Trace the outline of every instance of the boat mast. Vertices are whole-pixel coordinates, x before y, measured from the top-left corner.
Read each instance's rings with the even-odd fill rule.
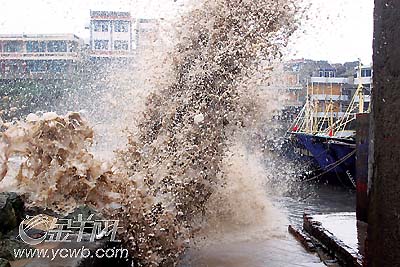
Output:
[[[359,99],[359,113],[364,113],[364,96],[362,80],[362,67],[361,60],[359,60],[359,73],[358,71],[359,81],[357,91]]]

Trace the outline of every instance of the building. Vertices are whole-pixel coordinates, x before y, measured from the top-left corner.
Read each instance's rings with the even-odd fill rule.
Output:
[[[305,99],[305,91],[304,86],[300,83],[299,76],[297,73],[293,72],[285,72],[283,76],[285,80],[284,86],[285,84],[286,91],[288,98],[285,104],[285,106],[295,108],[297,109],[302,107],[304,105]]]
[[[320,77],[331,78],[336,77],[336,69],[334,68],[320,68],[318,71],[318,77]]]
[[[355,92],[355,88],[356,88],[360,85],[362,85],[363,89],[363,106],[368,109],[369,109],[371,100],[371,95],[373,79],[373,74],[372,67],[368,65],[365,66],[357,67],[355,71],[353,85],[350,94],[352,95],[357,92]],[[354,101],[359,102],[359,97],[356,97]]]
[[[76,71],[79,63],[82,59],[82,50],[84,46],[83,40],[72,34],[63,34],[31,35],[20,34],[16,35],[0,35],[0,79],[4,80],[19,79],[51,79],[66,78],[70,77],[72,73]]]
[[[160,44],[160,21],[157,19],[138,19],[137,24],[137,36],[136,34],[137,42],[137,47],[139,52],[144,50],[153,48],[159,44]]]
[[[329,72],[331,76],[335,74],[335,77],[346,77],[353,76],[355,68],[359,65],[359,61],[348,62],[341,64],[331,64],[327,61],[321,60],[316,61],[307,59],[296,59],[285,62],[285,69],[288,71],[297,73],[299,76],[300,83],[306,86],[309,81],[310,77],[329,77]]]
[[[368,112],[371,98],[372,80],[372,71],[370,66],[363,66],[353,69],[354,76],[344,77],[336,77],[336,69],[321,69],[318,71],[319,77],[311,77],[307,88],[307,96],[306,109],[312,118],[313,126],[308,128],[316,132],[320,129],[324,129],[330,127],[336,123],[339,119],[343,120],[352,121],[352,114]]]
[[[306,94],[306,88],[300,83],[299,76],[298,72],[289,71],[285,71],[279,76],[283,79],[282,84],[283,90],[284,88],[285,101],[283,102],[284,108],[282,111],[282,117],[281,119],[289,122],[293,121],[301,110],[305,102]]]
[[[94,60],[105,59],[105,60],[120,59],[128,59],[133,57],[136,46],[136,30],[135,32],[136,25],[129,12],[101,11],[91,11],[90,14],[91,19],[90,24],[90,58]]]
[[[310,77],[310,83],[307,90],[308,98],[314,105],[314,117],[321,119],[326,118],[341,118],[344,114],[346,110],[350,97],[345,92],[346,85],[349,83],[349,79],[342,77],[335,77],[335,72],[331,70],[327,71],[324,70],[324,76],[325,74],[329,77],[322,76],[322,77]]]
[[[354,76],[354,84],[359,85],[357,84],[362,84],[370,89],[372,85],[372,67],[370,66],[361,66],[361,70],[357,66]]]

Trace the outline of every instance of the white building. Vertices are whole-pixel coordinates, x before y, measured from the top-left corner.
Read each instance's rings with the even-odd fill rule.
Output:
[[[369,88],[371,87],[372,81],[373,72],[371,66],[363,66],[362,65],[361,70],[358,68],[356,68],[356,73],[354,76],[354,84],[356,85],[360,84],[360,83]]]
[[[362,84],[364,89],[363,88],[364,98],[364,105],[370,106],[371,97],[371,93],[373,82],[373,72],[372,67],[367,65],[368,66],[361,66],[361,69],[358,67],[355,72],[354,79],[354,87],[356,87],[360,84]],[[357,96],[354,101],[359,102],[359,98]]]
[[[136,40],[135,23],[129,12],[99,11],[91,11],[90,14],[91,18],[90,27],[90,46],[91,50],[90,57],[98,59],[102,58],[113,59],[129,58],[133,57],[136,46],[135,42]]]
[[[137,49],[140,51],[153,48],[158,45],[162,45],[160,43],[160,21],[157,19],[138,19],[137,24],[137,37],[136,35],[137,41],[136,40],[137,45]]]
[[[28,34],[17,34],[13,35],[0,35],[0,79],[25,79],[36,78],[40,79],[55,78],[67,78],[73,74],[77,69],[77,65],[82,59],[82,52],[84,45],[83,40],[75,35],[71,34]]]

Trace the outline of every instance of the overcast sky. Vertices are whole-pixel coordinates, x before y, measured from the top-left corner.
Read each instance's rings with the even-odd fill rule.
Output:
[[[364,63],[370,63],[372,55],[373,9],[373,0],[307,0],[312,2],[312,7],[309,13],[310,19],[306,22],[304,27],[305,33],[300,33],[292,40],[290,58],[297,58],[324,59],[333,63],[337,62],[354,61],[361,58]],[[164,17],[173,16],[174,12],[181,2],[190,0],[136,0],[13,0],[0,0],[0,34],[9,33],[74,33],[83,38],[88,39],[89,32],[84,27],[88,25],[89,17],[89,10],[100,10],[131,11],[135,17]]]

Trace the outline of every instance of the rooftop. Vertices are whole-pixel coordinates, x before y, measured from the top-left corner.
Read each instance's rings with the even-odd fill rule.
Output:
[[[318,83],[335,84],[345,84],[349,82],[349,80],[348,78],[336,77],[311,77],[311,82],[314,83]]]
[[[81,38],[76,35],[72,34],[0,34],[0,41],[11,41],[15,40],[18,41],[39,40],[73,40],[81,42],[84,42]]]
[[[92,19],[131,19],[131,15],[130,12],[126,12],[108,11],[90,11],[90,15]]]

